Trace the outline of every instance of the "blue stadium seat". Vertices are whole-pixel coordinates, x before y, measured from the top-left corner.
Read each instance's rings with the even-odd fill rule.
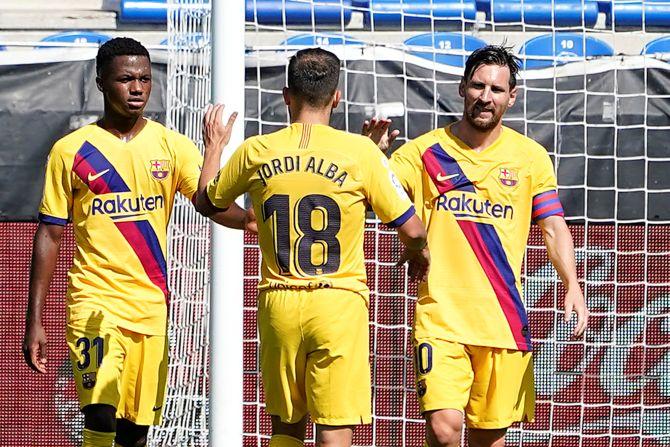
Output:
[[[282,3],[275,0],[246,0],[246,20],[264,25],[281,25],[285,24],[310,26],[313,22],[317,25],[335,25],[339,27],[342,23],[348,24],[351,19],[352,5],[352,0],[326,0],[312,3],[303,1],[286,0]]]
[[[66,32],[50,35],[40,40],[43,42],[53,42],[76,43],[96,43],[100,45],[111,39],[111,36],[94,32],[78,31],[73,31],[71,32]],[[40,46],[37,48],[49,48],[44,46]]]
[[[256,22],[262,25],[281,25],[285,23],[291,25],[312,25],[312,14],[316,25],[340,25],[343,21],[345,25],[349,23],[352,11],[351,0],[323,0],[313,4],[305,1],[287,0],[283,3],[273,0],[246,0],[246,20]],[[167,0],[121,0],[120,15],[120,20],[124,22],[147,23],[167,23]]]
[[[306,47],[336,45],[365,45],[364,42],[348,36],[340,34],[324,33],[313,34],[310,33],[306,34],[302,34],[290,37],[281,43],[280,45],[290,45]]]
[[[526,56],[524,63],[524,69],[543,68],[558,65],[573,61],[596,56],[613,56],[613,50],[609,45],[601,40],[594,37],[578,33],[558,33],[554,34],[547,34],[535,37],[524,43],[519,53]],[[542,58],[534,58],[531,56],[539,56]]]
[[[594,0],[522,0],[493,0],[488,7],[484,1],[478,2],[478,7],[487,11],[487,19],[492,20],[496,23],[519,23],[560,27],[575,26],[584,26],[591,27],[595,25],[598,17],[598,3]]]
[[[642,54],[656,54],[661,53],[670,54],[670,36],[665,36],[661,37],[647,43],[642,51]]]
[[[423,26],[430,26],[432,21],[456,21],[461,22],[465,20],[474,21],[476,14],[475,0],[370,0],[370,12],[364,16],[366,28],[374,25],[375,28],[393,28]]]
[[[613,22],[615,26],[641,28],[643,24],[643,17],[645,27],[670,27],[670,3],[666,0],[599,0],[600,9],[607,14],[607,26],[611,26]]]
[[[146,23],[167,23],[167,0],[121,0],[119,19],[123,22]]]
[[[478,38],[466,34],[455,32],[438,32],[436,33],[427,33],[417,35],[405,40],[404,44],[408,46],[416,46],[448,51],[449,50],[464,50],[469,53],[481,47],[486,46],[486,42]],[[448,65],[460,67],[464,67],[467,58],[467,54],[448,54],[432,51],[422,51],[415,49],[410,49],[411,54],[436,62]]]

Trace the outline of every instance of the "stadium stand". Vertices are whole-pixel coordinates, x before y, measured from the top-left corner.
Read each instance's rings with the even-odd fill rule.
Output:
[[[670,2],[665,0],[416,0],[321,0],[313,2],[298,0],[282,0],[283,9],[277,7],[277,0],[246,0],[246,20],[265,26],[286,26],[309,27],[313,25],[326,29],[340,28],[353,29],[401,30],[420,29],[452,30],[466,23],[468,27],[477,22],[480,29],[487,24],[518,26],[553,26],[557,28],[580,26],[597,29],[605,29],[614,27],[663,29],[670,26]],[[78,2],[38,0],[10,0],[3,7],[3,12],[0,16],[0,30],[25,29],[30,24],[39,24],[38,29],[59,30],[93,29],[98,30],[118,29],[125,26],[163,26],[167,20],[167,0],[83,0]]]
[[[7,0],[0,3],[0,30],[21,30],[29,28],[36,28],[46,30],[64,30],[87,29],[105,30],[117,28],[117,13],[116,9],[118,1],[110,0],[79,0],[75,2],[64,0]]]
[[[476,6],[474,0],[369,0],[369,13],[365,13],[365,27],[373,29],[397,29],[414,28],[433,24],[437,27],[457,23],[460,30],[462,21],[474,21],[476,17]]]
[[[258,0],[252,1],[246,0],[246,21],[254,21],[260,25],[277,25],[288,24],[300,26],[310,26],[314,24],[318,26],[334,26],[339,28],[343,25],[347,26],[351,19],[351,0],[334,0],[325,2],[311,3],[287,0],[283,4],[284,9],[278,6],[277,2],[273,0]]]
[[[51,35],[40,40],[43,42],[58,42],[81,43],[94,43],[101,44],[112,38],[108,35],[94,32],[78,31],[71,31],[69,32],[64,32]]]
[[[518,0],[499,0],[492,2],[493,6],[488,2],[478,2],[478,6],[483,8],[487,15],[487,19],[499,23],[523,23],[531,25],[552,25],[557,28],[575,26],[595,27],[598,16],[598,4],[594,1],[586,1],[582,7],[582,0],[526,0],[522,2]]]
[[[311,46],[344,45],[364,45],[365,43],[350,36],[339,34],[324,33],[314,34],[307,33],[293,36],[283,41],[280,45]]]
[[[277,7],[277,2],[273,0],[246,1],[246,20],[251,21],[255,20],[262,25],[281,25],[285,23],[293,25],[312,25],[312,14],[314,18],[314,24],[322,26],[334,25],[339,28],[344,21],[345,27],[351,18],[351,0],[319,2],[315,4],[304,2],[288,0],[283,3],[284,9]],[[120,21],[127,23],[166,23],[167,17],[167,0],[122,0],[120,7]]]
[[[608,44],[597,38],[592,36],[575,33],[558,33],[554,34],[547,34],[538,36],[527,41],[520,49],[520,53],[524,62],[524,68],[531,69],[540,68],[544,68],[563,64],[574,60],[599,56],[613,56],[613,50]]]
[[[119,20],[123,22],[144,23],[166,23],[167,19],[167,0],[122,0],[120,5]]]
[[[486,45],[485,41],[467,34],[455,32],[439,32],[435,33],[426,33],[417,35],[405,40],[404,44],[409,47],[411,54],[436,62],[452,66],[463,67],[468,53],[473,51]],[[427,47],[433,49],[432,51],[420,51],[410,47]],[[451,50],[459,50],[464,54],[446,54]]]
[[[598,0],[600,10],[606,14],[607,18],[607,27],[609,28],[613,25],[616,27],[632,27],[636,28],[659,27],[670,27],[670,3],[666,0],[646,0],[642,1],[636,0],[627,1],[617,0]]]

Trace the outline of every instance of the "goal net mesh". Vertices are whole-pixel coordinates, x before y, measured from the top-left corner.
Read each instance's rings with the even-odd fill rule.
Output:
[[[363,120],[372,116],[389,116],[401,133],[396,146],[433,128],[453,122],[462,115],[462,102],[457,91],[464,57],[482,42],[510,45],[523,61],[517,103],[507,114],[505,124],[540,142],[552,156],[559,181],[559,191],[576,245],[579,278],[593,316],[584,338],[571,338],[574,321],[563,323],[562,300],[565,292],[546,256],[539,229],[533,226],[523,269],[524,294],[534,346],[537,399],[536,422],[512,426],[506,445],[514,446],[662,447],[670,444],[670,174],[670,153],[665,136],[670,128],[670,70],[663,50],[644,52],[649,41],[663,36],[649,25],[653,12],[648,2],[616,2],[641,8],[639,24],[625,15],[627,10],[589,0],[505,1],[298,0],[246,1],[246,76],[244,122],[246,136],[274,132],[289,123],[280,91],[285,84],[287,60],[297,49],[318,45],[335,52],[343,62],[340,87],[344,97],[331,122],[335,127],[359,133]],[[370,218],[365,235],[365,250],[370,289],[370,353],[373,390],[373,424],[356,429],[355,446],[422,446],[424,427],[415,396],[410,338],[416,289],[394,264],[400,248],[393,232]],[[154,445],[207,445],[209,226],[184,200],[176,204],[170,233],[171,323],[170,375],[164,425],[153,432]],[[202,109],[210,101],[210,2],[195,0],[169,0],[168,125],[199,142]],[[246,234],[244,256],[244,352],[244,370],[244,446],[267,446],[270,433],[259,372],[255,295],[261,258],[253,235]],[[310,427],[307,446],[314,440]]]

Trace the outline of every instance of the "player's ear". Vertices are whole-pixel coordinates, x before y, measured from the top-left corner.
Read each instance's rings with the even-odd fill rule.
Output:
[[[286,106],[290,106],[291,101],[290,98],[290,92],[288,88],[289,87],[284,87],[282,91],[284,102]]]
[[[338,106],[341,99],[341,91],[337,89],[336,88],[332,101],[332,109],[338,108],[336,107]]]
[[[517,95],[518,90],[517,89],[517,85],[510,90],[510,95],[508,103],[508,107],[512,107],[515,103]]]
[[[465,96],[465,80],[466,79],[462,78],[459,84],[458,90],[459,96],[464,98]]]
[[[97,89],[101,92],[103,92],[103,81],[101,77],[100,76],[96,76],[96,83]]]

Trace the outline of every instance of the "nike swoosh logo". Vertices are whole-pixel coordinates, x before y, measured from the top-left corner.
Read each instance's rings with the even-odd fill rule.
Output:
[[[111,169],[106,169],[94,175],[91,175],[94,173],[88,173],[88,182],[91,182],[97,179],[107,173]]]
[[[154,406],[152,410],[155,411],[157,411],[161,409],[163,407],[161,406]]]
[[[444,181],[454,178],[459,176],[460,174],[458,173],[450,175],[443,175],[440,173],[438,173],[436,177],[437,180],[441,182]]]

